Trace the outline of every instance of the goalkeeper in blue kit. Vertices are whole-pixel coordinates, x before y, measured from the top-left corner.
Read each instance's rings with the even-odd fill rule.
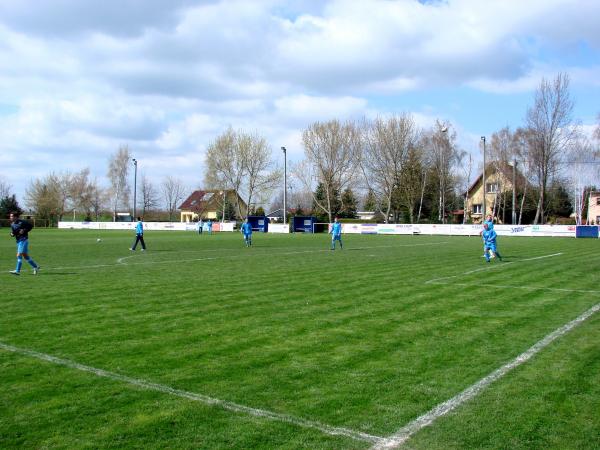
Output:
[[[490,260],[497,256],[500,261],[503,259],[497,249],[497,235],[495,231],[489,227],[487,221],[484,225],[484,229],[482,233],[482,237],[484,242],[484,256],[489,264]]]
[[[342,226],[337,217],[335,217],[334,222],[331,227],[330,235],[332,233],[331,250],[335,250],[335,242],[338,241],[340,245],[340,249],[343,249],[342,239],[341,238]]]

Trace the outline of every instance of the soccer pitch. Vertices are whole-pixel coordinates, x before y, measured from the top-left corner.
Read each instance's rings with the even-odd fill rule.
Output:
[[[129,252],[134,233],[36,229],[30,234],[30,254],[43,268],[36,277],[25,262],[21,277],[10,276],[15,262],[15,243],[5,235],[0,244],[2,290],[0,326],[0,448],[284,448],[288,449],[451,448],[600,448],[600,330],[599,241],[590,239],[499,237],[499,249],[505,261],[485,262],[479,237],[343,235],[344,250],[329,251],[329,235],[275,235],[254,233],[252,248],[245,248],[241,233],[199,234],[188,232],[146,232],[147,252]]]

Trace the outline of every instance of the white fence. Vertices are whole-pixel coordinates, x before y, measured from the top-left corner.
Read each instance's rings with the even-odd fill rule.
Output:
[[[66,222],[62,221],[58,223],[58,228],[63,229],[79,229],[102,230],[134,230],[137,222]],[[185,222],[144,222],[144,230],[159,231],[197,231],[197,224]],[[234,231],[235,226],[235,222],[213,222],[212,229],[213,232],[226,231]],[[207,225],[205,222],[203,229],[207,232]]]
[[[367,234],[439,235],[462,236],[478,236],[482,229],[482,225],[464,225],[460,224],[456,225],[434,224],[342,224],[342,233]],[[505,236],[535,236],[576,237],[576,225],[521,225],[517,226],[509,225],[495,225],[494,228],[498,235]]]
[[[481,225],[470,225],[422,224],[358,224],[342,223],[342,232],[346,234],[425,235],[475,236],[479,234],[482,229]],[[576,225],[495,225],[494,229],[500,236],[527,236],[576,237]],[[58,227],[62,229],[120,230],[131,230],[135,229],[136,222],[59,222]],[[184,231],[196,231],[198,226],[194,223],[167,222],[144,222],[145,230],[167,231],[171,230]],[[212,231],[234,231],[235,222],[213,222]],[[276,233],[289,233],[289,226],[284,224],[269,224],[269,232]]]

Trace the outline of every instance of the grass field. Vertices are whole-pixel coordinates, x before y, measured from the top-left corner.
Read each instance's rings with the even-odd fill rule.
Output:
[[[199,235],[189,232],[147,232],[148,252],[129,252],[134,233],[34,229],[30,239],[30,252],[43,268],[36,277],[25,263],[20,278],[7,273],[14,268],[14,241],[3,228],[0,257],[2,295],[0,321],[0,448],[209,448],[360,449],[392,447],[433,449],[462,448],[600,448],[600,285],[600,241],[562,238],[498,238],[504,261],[485,262],[478,237],[344,235],[344,251],[329,251],[328,235],[254,235],[254,248],[245,248],[240,234]],[[424,428],[417,418],[429,413],[432,423]],[[450,404],[453,408],[443,416],[436,407]],[[533,348],[530,359],[514,359]],[[485,385],[486,376],[496,373],[497,377]]]

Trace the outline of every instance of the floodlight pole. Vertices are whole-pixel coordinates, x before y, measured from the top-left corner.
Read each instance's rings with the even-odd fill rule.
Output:
[[[482,224],[485,220],[486,214],[486,137],[482,135],[481,140],[483,144],[483,166],[482,179],[483,191],[482,212]]]
[[[136,207],[137,179],[137,161],[134,157],[132,160],[134,165],[134,187],[133,208],[133,215],[134,221],[136,218]]]
[[[282,150],[284,155],[284,180],[283,201],[283,224],[287,223],[286,217],[287,201],[287,164],[286,149],[285,147],[281,147]]]
[[[512,182],[513,186],[512,199],[512,224],[516,226],[516,170],[517,164],[516,157],[514,157],[513,160],[513,165]]]
[[[448,128],[447,126],[443,126],[441,129],[441,133],[444,135],[445,142],[448,142],[449,145],[448,136]],[[441,212],[442,214],[442,223],[444,224],[446,223],[445,214],[445,204],[444,207]],[[442,159],[444,155],[444,153],[443,152],[442,155]],[[443,163],[442,166],[443,167],[444,167]],[[440,201],[441,203],[441,199],[440,197]]]

